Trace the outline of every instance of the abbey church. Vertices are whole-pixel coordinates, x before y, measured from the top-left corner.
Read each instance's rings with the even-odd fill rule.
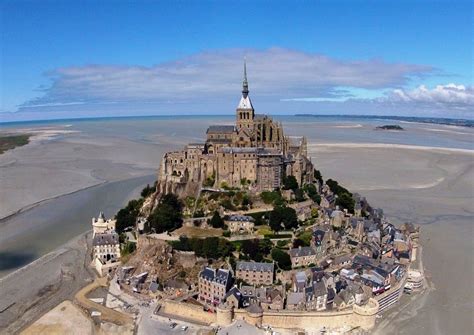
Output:
[[[280,188],[284,176],[294,176],[300,185],[312,181],[313,175],[313,166],[307,155],[307,142],[305,137],[285,136],[281,122],[274,122],[271,117],[261,114],[256,114],[249,95],[249,88],[247,78],[246,64],[244,62],[244,76],[242,94],[236,110],[236,125],[211,125],[207,130],[205,143],[190,143],[181,151],[169,152],[164,155],[160,166],[158,180],[159,192],[163,194],[171,192],[175,193],[192,192],[204,183],[209,188],[219,188],[225,185],[232,187],[239,187],[245,183],[255,192],[268,191]]]

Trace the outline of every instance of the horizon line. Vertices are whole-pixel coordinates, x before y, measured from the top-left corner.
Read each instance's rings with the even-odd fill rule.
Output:
[[[108,119],[121,119],[144,118],[171,117],[177,118],[198,116],[221,117],[233,117],[233,115],[227,114],[184,114],[176,115],[170,114],[160,115],[154,114],[156,115],[140,115],[118,116],[96,116],[76,117],[62,118],[42,119],[30,120],[0,121],[0,126],[10,124],[15,124],[41,122],[77,121]],[[327,118],[332,117],[355,118],[387,119],[398,120],[432,120],[459,121],[474,122],[474,119],[440,117],[428,116],[409,116],[387,115],[365,114],[322,114],[300,113],[294,114],[277,114],[271,116],[283,116],[306,117],[304,116]]]

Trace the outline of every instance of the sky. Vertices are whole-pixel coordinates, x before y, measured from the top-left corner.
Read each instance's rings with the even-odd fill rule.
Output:
[[[241,95],[244,58],[247,64],[250,95],[257,113],[280,114],[361,114],[474,118],[473,55],[473,6],[471,1],[404,1],[336,1],[77,1],[42,1],[0,0],[0,121],[115,116],[197,114],[233,114]]]

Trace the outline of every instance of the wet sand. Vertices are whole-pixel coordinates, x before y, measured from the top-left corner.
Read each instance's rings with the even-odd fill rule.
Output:
[[[9,273],[52,251],[78,235],[91,229],[91,217],[97,217],[99,209],[103,211],[107,217],[113,216],[128,200],[138,197],[145,184],[152,184],[156,178],[155,174],[123,180],[106,183],[52,199],[44,201],[27,210],[0,221],[0,278]]]

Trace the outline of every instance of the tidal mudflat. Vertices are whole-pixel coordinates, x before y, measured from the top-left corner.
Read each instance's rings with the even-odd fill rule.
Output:
[[[474,298],[472,289],[474,245],[472,241],[474,216],[474,129],[426,124],[403,123],[404,132],[374,131],[375,126],[387,123],[382,120],[333,119],[323,121],[313,118],[279,117],[284,122],[286,134],[302,134],[308,137],[308,150],[316,167],[322,171],[324,177],[336,179],[346,187],[367,197],[371,204],[382,207],[388,217],[396,223],[409,221],[422,226],[423,261],[432,291],[393,310],[382,318],[377,331],[381,334],[469,334],[474,331],[472,319]],[[107,206],[113,203],[118,207],[139,188],[152,181],[163,152],[180,147],[186,143],[201,140],[201,135],[208,124],[233,123],[233,117],[220,117],[108,119],[94,121],[78,121],[48,125],[48,129],[64,131],[56,135],[43,138],[0,155],[0,217],[22,211],[0,222],[0,237],[4,233],[26,246],[33,241],[35,235],[30,233],[33,214],[26,209],[38,202],[53,197],[45,203],[45,207],[34,207],[40,217],[51,215],[56,224],[44,229],[40,245],[61,246],[54,234],[78,234],[88,229],[90,217],[103,208],[111,216],[115,209]],[[77,208],[75,213],[50,214],[61,211],[62,206]],[[85,189],[75,200],[63,194]],[[8,264],[12,259],[1,255],[1,261]],[[21,287],[22,276],[16,276],[15,281]],[[38,130],[39,126],[29,125],[27,130]],[[80,208],[89,208],[79,217]],[[9,242],[1,241],[1,248]]]

